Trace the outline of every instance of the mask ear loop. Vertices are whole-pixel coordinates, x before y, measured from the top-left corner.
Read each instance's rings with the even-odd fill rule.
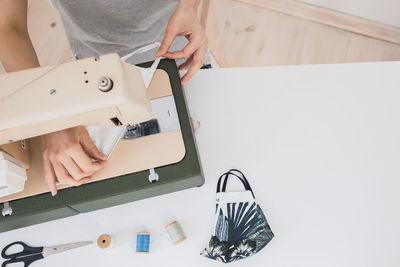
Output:
[[[252,191],[251,187],[248,181],[243,173],[239,170],[235,169],[232,169],[228,171],[228,173],[233,175],[240,179],[244,185],[246,189]],[[226,178],[223,184],[223,190],[225,191],[227,183],[227,179]],[[242,176],[240,177],[234,173],[232,172],[236,172],[240,174]]]
[[[157,57],[154,61],[150,68],[144,68],[136,66],[134,66],[142,71],[142,75],[145,85],[146,89],[148,87],[150,83],[158,65],[159,65],[160,61],[162,58],[161,57]],[[145,52],[155,48],[157,48],[162,44],[159,42],[155,42],[140,48],[120,58],[126,62],[129,58],[136,54],[144,53]]]
[[[244,186],[245,190],[252,192],[253,198],[255,198],[254,194],[252,190],[248,181],[242,172],[236,169],[232,169],[227,172],[221,175],[219,178],[217,185],[217,193],[226,191],[227,182],[230,175],[232,175],[236,177],[241,181]],[[221,180],[224,179],[223,185],[221,191]],[[233,172],[238,172],[241,176],[238,175]]]
[[[124,61],[128,60],[131,57],[136,54],[144,53],[145,52],[158,47],[162,44],[159,42],[155,42],[148,45],[142,47],[120,58]]]
[[[224,181],[222,189],[224,193],[226,190],[226,188],[229,175],[233,175],[240,179],[244,185],[245,189],[252,192],[253,198],[255,198],[254,194],[249,183],[244,174],[240,171],[236,169],[232,169],[228,171],[228,175],[227,175],[225,180]],[[240,177],[234,173],[232,172],[237,172],[242,176]]]

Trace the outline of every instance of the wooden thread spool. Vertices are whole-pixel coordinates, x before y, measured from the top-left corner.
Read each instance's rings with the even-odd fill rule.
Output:
[[[182,228],[178,222],[176,221],[174,221],[172,222],[166,226],[165,227],[166,230],[170,238],[175,245],[176,245],[185,240],[186,238],[185,234]]]
[[[112,248],[114,244],[114,240],[113,239],[110,235],[106,234],[103,234],[99,236],[97,240],[97,246],[102,249],[108,249]]]
[[[142,253],[146,254],[149,253],[150,241],[150,233],[148,232],[139,232],[137,233],[136,248],[136,252],[138,253]]]

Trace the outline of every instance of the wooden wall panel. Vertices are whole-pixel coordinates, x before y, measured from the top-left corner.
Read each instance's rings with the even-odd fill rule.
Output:
[[[395,44],[376,39],[354,34],[349,37],[348,47],[346,51],[346,55],[345,62],[360,62],[387,61],[400,60],[400,46]]]
[[[44,66],[49,65],[53,65],[68,59],[74,59],[68,43],[66,37],[61,20],[57,11],[50,6],[47,0],[28,0],[28,31],[34,47],[39,59],[40,64]],[[5,72],[0,62],[0,64],[0,73]]]
[[[201,20],[207,31],[210,49],[219,64],[223,67],[270,65],[308,64],[400,60],[400,46],[394,42],[390,42],[352,32],[350,28],[362,29],[354,25],[345,29],[338,27],[350,18],[342,15],[340,23],[321,23],[321,16],[312,16],[313,6],[304,7],[295,2],[287,0],[204,0],[201,6]],[[28,15],[29,32],[40,61],[41,65],[52,65],[73,57],[69,47],[58,12],[49,5],[47,0],[29,0]],[[396,38],[396,29],[391,28],[389,33],[395,33],[392,37],[382,32],[382,24],[378,27],[374,27],[369,33],[379,32],[379,36],[386,38]],[[371,22],[364,22],[362,26],[363,33],[369,31],[364,29]],[[292,3],[296,4],[291,8],[281,9]],[[307,14],[296,14],[303,10],[307,10]],[[0,63],[0,73],[4,72]],[[327,20],[332,21],[331,16]]]
[[[53,65],[70,58],[73,56],[68,43],[58,11],[52,8],[49,4],[47,0],[29,0],[28,11],[28,30],[34,47],[39,59],[41,65]]]
[[[400,44],[400,28],[392,26],[386,25],[359,17],[350,15],[333,10],[309,4],[296,0],[231,0],[236,1],[277,12],[319,23],[325,25],[330,26],[359,34],[376,38],[395,43]]]
[[[400,45],[386,41],[379,40],[326,24],[276,11],[271,9],[248,3],[250,1],[218,0],[210,0],[206,26],[206,30],[209,38],[210,48],[218,63],[224,67],[232,67],[266,65],[313,64],[393,60],[400,60]],[[270,2],[262,0],[260,2]]]

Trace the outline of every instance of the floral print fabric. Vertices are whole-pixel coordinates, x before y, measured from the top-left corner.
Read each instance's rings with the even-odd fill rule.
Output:
[[[228,193],[222,192],[217,194],[216,216],[215,229],[208,245],[201,254],[206,257],[226,263],[236,261],[252,255],[256,253],[266,246],[274,236],[263,212],[250,194],[250,190],[245,192],[230,192]],[[243,201],[236,202],[232,201],[237,193],[239,200],[243,198],[243,193],[246,195],[244,199],[249,199],[249,201]],[[224,202],[225,195],[228,198]]]

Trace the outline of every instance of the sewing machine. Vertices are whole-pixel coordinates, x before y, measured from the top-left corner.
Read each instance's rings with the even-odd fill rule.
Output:
[[[161,61],[147,90],[139,70],[121,60],[117,53],[94,58],[89,58],[65,63],[55,66],[37,68],[0,75],[0,151],[14,160],[13,164],[26,171],[26,181],[21,192],[10,191],[0,198],[0,203],[4,203],[3,214],[0,218],[0,232],[77,214],[188,188],[202,185],[204,181],[194,140],[191,123],[187,110],[175,61],[165,59]],[[104,169],[93,175],[90,183],[77,187],[58,185],[59,193],[53,198],[45,182],[42,161],[40,135],[78,126],[128,126],[113,150]]]

